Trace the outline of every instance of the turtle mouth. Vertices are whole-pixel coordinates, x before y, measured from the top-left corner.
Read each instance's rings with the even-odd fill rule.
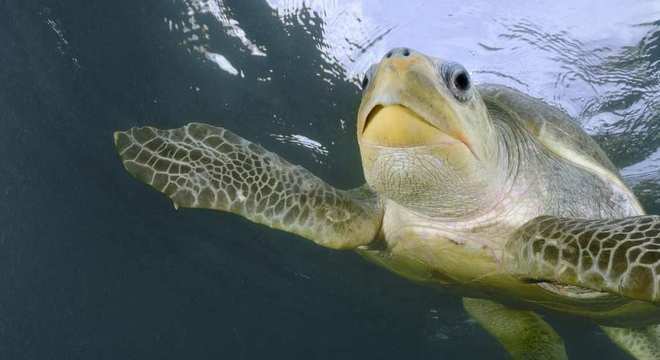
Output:
[[[378,104],[373,107],[366,117],[365,123],[361,133],[361,141],[372,145],[388,147],[410,147],[436,145],[452,145],[458,143],[465,143],[458,138],[450,134],[445,130],[438,127],[410,108],[404,105],[399,104],[389,105]]]
[[[373,123],[374,119],[386,109],[392,109],[400,113],[404,113],[409,119],[413,118],[417,120],[425,123],[435,128],[439,131],[443,131],[437,127],[413,110],[407,106],[400,104],[393,104],[389,105],[377,104],[371,109],[366,118],[365,124],[363,128],[363,133],[365,132],[370,124]]]

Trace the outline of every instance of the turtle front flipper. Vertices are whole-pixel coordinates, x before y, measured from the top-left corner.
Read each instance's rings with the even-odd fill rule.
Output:
[[[628,298],[657,303],[660,303],[660,216],[647,215],[608,220],[593,220],[562,218],[544,216],[533,219],[516,232],[507,244],[507,252],[506,265],[513,273],[522,278],[552,282],[619,294]]]
[[[366,188],[344,191],[332,187],[303,168],[289,163],[275,154],[232,133],[225,129],[203,124],[191,123],[181,128],[169,130],[160,130],[152,127],[134,128],[114,134],[115,146],[127,171],[136,178],[168,196],[176,207],[201,208],[225,211],[238,214],[252,221],[299,235],[328,248],[354,248],[371,242],[379,231],[383,210],[377,196]]]

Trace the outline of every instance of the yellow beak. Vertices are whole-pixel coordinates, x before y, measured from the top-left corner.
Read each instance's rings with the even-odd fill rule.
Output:
[[[369,114],[360,141],[372,144],[389,147],[407,147],[423,145],[444,144],[455,143],[457,140],[442,132],[437,128],[421,118],[411,110],[401,105],[391,105],[387,106],[378,106]]]

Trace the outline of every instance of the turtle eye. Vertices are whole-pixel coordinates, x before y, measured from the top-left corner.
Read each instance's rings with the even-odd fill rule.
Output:
[[[446,63],[442,65],[442,74],[446,84],[452,93],[459,101],[464,102],[468,100],[471,94],[470,90],[472,86],[470,77],[468,72],[462,65],[455,63]]]
[[[366,73],[362,79],[361,86],[362,90],[366,89],[369,83],[369,78]]]
[[[369,68],[362,79],[361,83],[361,87],[362,91],[365,91],[369,85],[370,82],[376,70],[378,65],[374,64],[369,67]]]
[[[469,74],[464,70],[460,70],[462,71],[455,72],[453,75],[452,82],[455,88],[460,91],[464,92],[468,91],[471,85]]]

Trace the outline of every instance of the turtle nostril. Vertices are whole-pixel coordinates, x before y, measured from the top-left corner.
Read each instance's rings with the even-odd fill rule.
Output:
[[[410,48],[400,47],[398,48],[394,48],[389,51],[385,54],[384,58],[398,58],[407,57],[411,56],[413,52]]]

